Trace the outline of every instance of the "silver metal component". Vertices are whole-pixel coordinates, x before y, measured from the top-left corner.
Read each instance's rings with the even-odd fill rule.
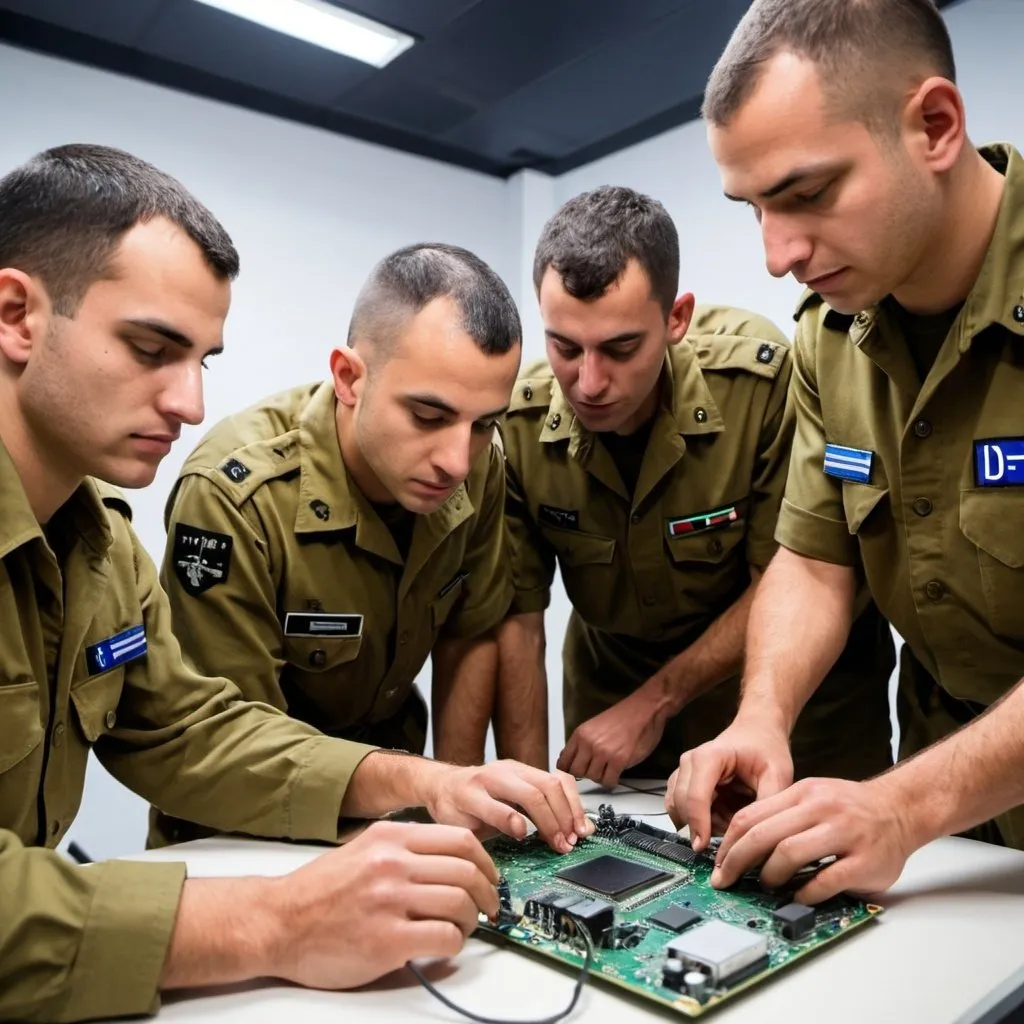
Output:
[[[682,978],[683,986],[690,997],[700,1002],[706,1001],[708,995],[708,979],[706,975],[699,971],[688,971]]]
[[[680,960],[686,967],[700,968],[710,976],[711,983],[716,986],[764,958],[768,952],[768,939],[766,935],[740,928],[718,920],[709,920],[692,928],[666,945],[667,957]]]

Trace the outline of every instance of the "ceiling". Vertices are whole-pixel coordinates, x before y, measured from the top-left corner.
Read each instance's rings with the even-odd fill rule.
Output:
[[[558,174],[697,117],[707,73],[751,0],[349,0],[332,2],[414,35],[418,43],[381,70],[276,33],[192,0],[0,0],[0,40],[310,125],[504,177],[524,168]],[[939,0],[943,8],[958,0]]]

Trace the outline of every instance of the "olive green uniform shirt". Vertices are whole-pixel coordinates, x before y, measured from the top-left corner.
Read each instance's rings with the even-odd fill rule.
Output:
[[[603,441],[580,424],[546,363],[530,366],[518,382],[503,430],[508,468],[507,530],[515,591],[512,611],[523,613],[546,609],[557,562],[573,609],[563,649],[563,696],[567,735],[585,721],[621,700],[697,639],[750,586],[750,566],[765,567],[778,547],[773,537],[787,470],[792,423],[786,410],[791,364],[788,342],[771,323],[753,314],[725,307],[697,307],[689,333],[666,357],[660,402],[633,494],[627,490]],[[794,735],[794,754],[799,772],[863,777],[890,764],[887,684],[894,660],[888,629],[872,607],[858,621],[856,638],[802,717]],[[736,714],[739,681],[733,678],[693,701],[669,722],[659,749],[633,773],[665,775],[677,765],[680,753],[718,734]]]
[[[79,810],[90,748],[119,781],[154,804],[220,829],[296,839],[336,840],[340,805],[349,779],[369,747],[330,740],[266,707],[246,703],[228,680],[200,677],[183,664],[155,569],[129,526],[127,505],[112,491],[87,480],[58,512],[45,531],[39,526],[6,449],[0,444],[0,1020],[68,1021],[152,1012],[185,874],[184,865],[113,862],[77,868],[54,851]]]
[[[438,510],[414,517],[408,556],[403,559],[390,529],[347,473],[338,444],[333,387],[330,382],[290,389],[214,426],[187,461],[167,506],[168,544],[162,571],[176,630],[187,659],[200,671],[234,678],[248,698],[264,701],[329,734],[421,753],[425,742],[426,708],[413,681],[440,636],[471,637],[486,633],[502,620],[512,595],[502,538],[504,471],[500,451],[493,445],[476,461],[467,479]],[[158,820],[150,842],[192,838],[198,833],[184,824]]]
[[[850,317],[835,312],[815,294],[807,294],[799,310],[793,390],[798,421],[791,470],[777,532],[781,544],[808,557],[862,568],[874,598],[906,642],[901,700],[902,753],[906,755],[949,732],[1006,693],[1024,674],[1024,457],[1024,372],[1024,163],[1017,151],[1002,145],[982,152],[1007,178],[996,229],[979,276],[923,382],[888,303]],[[868,478],[842,479],[825,472],[825,444],[860,450]],[[1024,847],[1024,811],[997,819],[1006,840]]]

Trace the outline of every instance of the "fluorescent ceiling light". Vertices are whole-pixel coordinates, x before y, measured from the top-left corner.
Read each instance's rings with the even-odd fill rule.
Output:
[[[321,0],[197,0],[202,3],[256,23],[270,29],[381,68],[414,44],[415,40],[408,35],[351,12],[341,9]]]

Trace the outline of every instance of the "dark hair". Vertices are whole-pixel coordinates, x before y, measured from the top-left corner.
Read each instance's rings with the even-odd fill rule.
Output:
[[[678,234],[673,221],[661,203],[631,189],[619,186],[604,186],[575,197],[563,205],[543,228],[534,256],[533,283],[538,292],[547,267],[551,267],[559,274],[563,286],[570,295],[582,300],[598,299],[621,276],[630,260],[635,259],[649,277],[652,295],[668,316],[677,296],[680,260]]]
[[[739,24],[709,78],[703,105],[703,118],[718,126],[726,126],[749,98],[758,83],[765,64],[780,52],[790,51],[811,61],[817,68],[831,105],[868,123],[893,125],[896,102],[892,84],[896,76],[939,75],[955,83],[956,69],[949,32],[933,0],[754,0]]]
[[[211,270],[221,279],[233,279],[239,271],[239,258],[229,236],[216,218],[175,179],[127,152],[103,146],[75,144],[46,150],[0,179],[0,267],[13,267],[41,279],[58,314],[73,316],[90,285],[111,273],[111,262],[122,236],[138,223],[165,216],[195,240]]]
[[[382,259],[372,270],[357,299],[349,328],[348,343],[363,338],[379,345],[390,345],[404,321],[419,312],[434,299],[448,296],[454,301],[462,316],[462,327],[485,354],[494,355],[506,353],[521,341],[522,330],[518,312],[510,292],[500,277],[480,258],[462,247],[438,243],[420,243],[399,249]]]

